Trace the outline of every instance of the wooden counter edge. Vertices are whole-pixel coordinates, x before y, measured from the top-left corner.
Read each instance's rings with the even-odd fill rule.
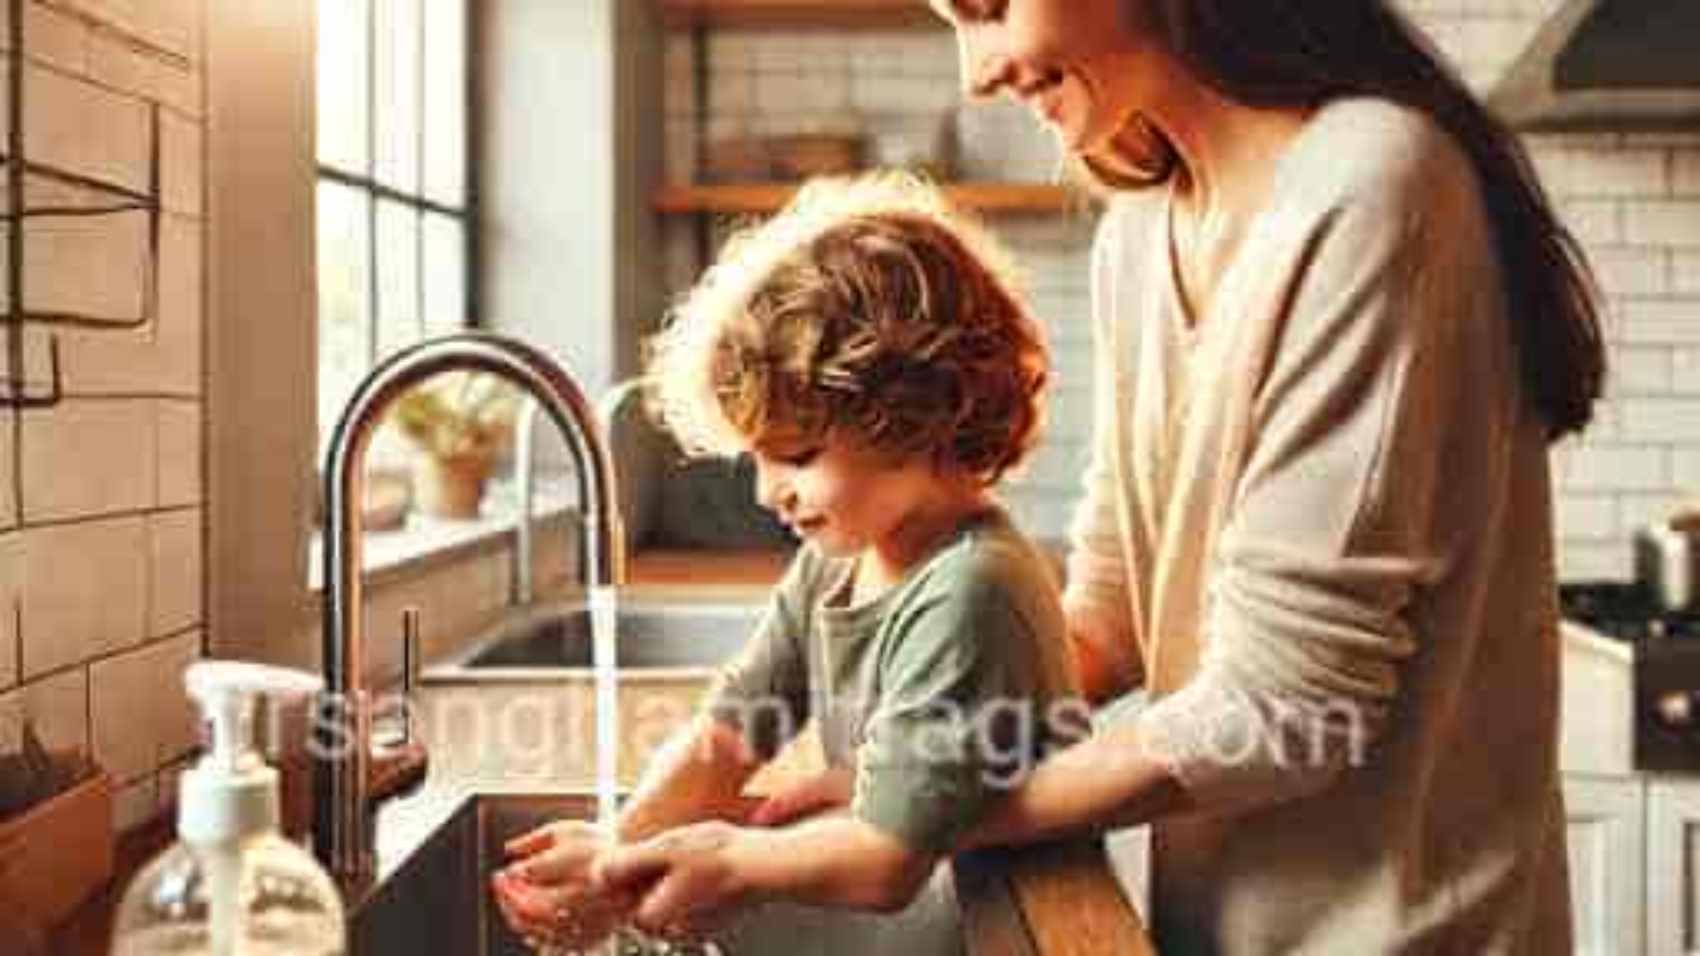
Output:
[[[1100,839],[1082,839],[1014,849],[978,850],[956,856],[951,865],[969,956],[1157,956],[1140,915],[1126,898],[1110,868]]]

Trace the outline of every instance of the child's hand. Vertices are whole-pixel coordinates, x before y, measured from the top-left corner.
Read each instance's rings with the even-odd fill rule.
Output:
[[[595,866],[596,882],[606,893],[623,895],[641,893],[642,897],[630,919],[638,929],[665,939],[686,939],[707,935],[733,915],[747,901],[752,889],[740,853],[754,832],[724,822],[712,821],[679,827],[643,842],[618,848],[599,858]]]
[[[604,892],[593,884],[590,873],[598,857],[613,847],[612,839],[598,827],[574,821],[560,821],[539,828],[506,843],[505,851],[517,860],[492,876],[492,892],[508,926],[517,934],[530,941],[551,943],[575,950],[592,948],[613,932],[629,915],[639,898],[634,892]]]
[[[851,771],[845,767],[834,767],[777,790],[758,805],[748,818],[751,825],[769,827],[781,826],[805,817],[847,805],[851,801],[853,783]]]

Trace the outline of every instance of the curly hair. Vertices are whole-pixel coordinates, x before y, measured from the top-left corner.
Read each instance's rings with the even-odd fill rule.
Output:
[[[937,467],[990,485],[1021,463],[1038,440],[1049,363],[1041,329],[1021,301],[1008,255],[985,231],[950,207],[940,192],[911,175],[880,174],[852,179],[818,180],[805,187],[777,217],[734,236],[700,283],[680,300],[663,330],[651,340],[647,382],[654,410],[689,453],[727,455],[750,449],[780,455],[817,447],[830,438],[848,439],[898,461],[925,456]]]

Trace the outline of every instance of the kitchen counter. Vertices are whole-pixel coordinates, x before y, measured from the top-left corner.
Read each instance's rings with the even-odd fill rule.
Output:
[[[1150,956],[1155,953],[1139,916],[1127,902],[1096,841],[1079,840],[1014,850],[988,850],[964,854],[953,860],[953,875],[970,956]],[[169,843],[170,827],[163,821],[127,835],[111,888],[93,898],[51,938],[49,952],[56,956],[101,956],[109,951],[111,915],[118,893],[138,867]],[[384,807],[378,822],[379,877],[392,874],[425,839],[453,815],[471,793],[448,785],[437,785]],[[499,792],[481,785],[478,792]]]
[[[953,873],[972,953],[1000,956],[1155,953],[1138,915],[1125,900],[1098,843],[1081,841],[1017,850],[976,851],[953,860]],[[1566,707],[1561,760],[1567,772],[1620,773],[1631,757],[1628,722],[1597,720],[1602,698],[1627,702],[1630,658],[1622,644],[1568,623],[1564,626]],[[634,568],[634,589],[650,597],[670,597],[687,590],[680,572],[689,568],[721,583],[707,588],[687,586],[697,600],[736,599],[764,593],[783,564],[782,556],[714,555],[705,568],[700,555],[673,554]],[[92,898],[49,940],[53,956],[100,956],[108,951],[111,913],[117,894],[139,866],[170,841],[170,820],[164,819],[124,836],[114,878],[108,890]],[[426,836],[451,817],[468,795],[468,790],[435,781],[418,794],[387,806],[379,817],[380,872],[391,873]],[[500,787],[480,784],[480,792],[500,792]]]
[[[1155,956],[1139,913],[1129,904],[1111,870],[1099,840],[1075,840],[1025,848],[976,851],[957,856],[951,865],[969,956]],[[378,827],[379,879],[392,875],[424,840],[450,819],[474,791],[440,783],[386,807],[380,814]],[[503,793],[504,788],[480,786],[477,793]],[[769,787],[784,781],[768,775]],[[505,792],[530,793],[523,787]]]
[[[682,597],[687,600],[712,600],[717,593],[763,598],[780,579],[791,558],[791,552],[770,550],[714,550],[643,548],[629,554],[627,562],[628,587],[646,597]]]
[[[1625,776],[1634,774],[1634,719],[1633,660],[1627,644],[1605,637],[1581,625],[1565,621],[1562,625],[1564,650],[1561,699],[1559,763],[1563,773],[1608,776]]]

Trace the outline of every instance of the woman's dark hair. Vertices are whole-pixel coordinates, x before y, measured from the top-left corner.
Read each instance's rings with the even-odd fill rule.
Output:
[[[1588,425],[1604,384],[1606,362],[1595,281],[1577,241],[1557,218],[1520,141],[1474,95],[1418,30],[1380,0],[1138,0],[1129,12],[1164,35],[1171,50],[1199,76],[1235,101],[1264,106],[1315,105],[1340,96],[1376,96],[1425,113],[1456,140],[1475,167],[1502,268],[1514,340],[1525,386],[1554,440]],[[1178,162],[1172,150],[1161,150],[1151,181],[1165,180]]]

